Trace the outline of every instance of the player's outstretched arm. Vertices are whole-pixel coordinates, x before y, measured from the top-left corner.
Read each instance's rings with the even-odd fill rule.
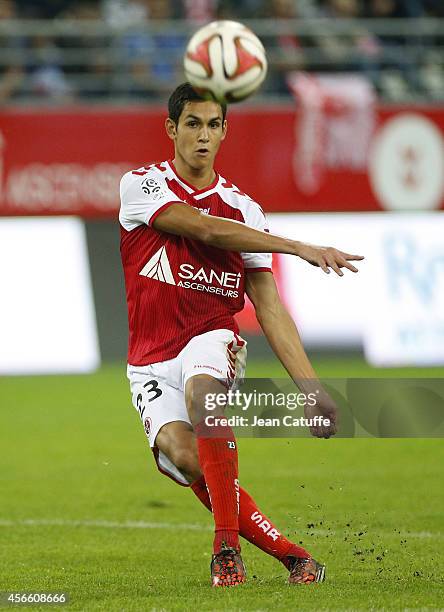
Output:
[[[314,436],[327,438],[336,433],[337,415],[337,410],[334,402],[322,387],[304,349],[295,323],[282,303],[272,274],[268,272],[255,272],[247,274],[246,291],[255,308],[257,319],[274,352],[298,387],[305,393],[315,393],[318,400],[315,406],[306,405],[304,409],[306,418],[311,418],[318,415],[330,419],[330,426],[310,427],[311,432]]]
[[[319,266],[324,272],[329,273],[331,268],[340,276],[344,275],[341,268],[346,268],[355,273],[359,270],[349,262],[353,260],[362,260],[364,256],[348,254],[331,247],[316,246],[293,240],[254,229],[240,222],[204,214],[190,206],[178,203],[171,205],[157,216],[153,223],[153,227],[157,230],[198,240],[221,249],[242,252],[248,252],[283,253],[298,256],[315,266]]]

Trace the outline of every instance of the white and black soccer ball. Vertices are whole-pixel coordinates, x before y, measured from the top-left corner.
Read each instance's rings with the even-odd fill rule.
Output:
[[[207,98],[213,98],[222,103],[228,103],[240,101],[253,94],[264,80],[267,72],[267,63],[265,50],[261,42],[253,32],[242,24],[234,21],[223,20],[213,22],[199,29],[189,41],[184,58],[184,66],[187,79],[198,93]]]

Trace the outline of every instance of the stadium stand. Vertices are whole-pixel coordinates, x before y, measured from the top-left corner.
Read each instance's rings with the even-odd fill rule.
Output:
[[[162,101],[173,85],[183,79],[182,56],[187,39],[200,24],[218,18],[237,19],[249,24],[266,44],[270,66],[269,75],[257,101],[290,97],[285,74],[290,70],[304,70],[310,72],[357,72],[363,74],[372,82],[382,99],[390,101],[442,101],[444,97],[444,4],[439,0],[238,0],[114,0],[94,1],[48,0],[37,3],[26,0],[0,0],[0,104],[64,104],[82,101],[108,103]]]

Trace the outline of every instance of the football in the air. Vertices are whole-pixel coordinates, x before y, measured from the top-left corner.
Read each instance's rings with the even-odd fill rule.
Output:
[[[228,103],[240,101],[248,97],[256,91],[265,78],[267,71],[267,63],[265,50],[261,42],[253,32],[242,24],[234,21],[223,20],[213,22],[201,28],[196,32],[188,43],[184,59],[184,66],[187,79],[199,94],[209,99],[213,98],[222,103]]]

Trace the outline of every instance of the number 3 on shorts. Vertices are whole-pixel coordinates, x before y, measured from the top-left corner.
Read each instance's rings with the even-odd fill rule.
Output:
[[[135,407],[138,411],[141,418],[143,420],[144,413],[147,408],[147,404],[155,400],[160,397],[163,393],[162,389],[159,386],[158,381],[154,380],[150,380],[143,385],[138,388],[133,395],[133,403]]]

